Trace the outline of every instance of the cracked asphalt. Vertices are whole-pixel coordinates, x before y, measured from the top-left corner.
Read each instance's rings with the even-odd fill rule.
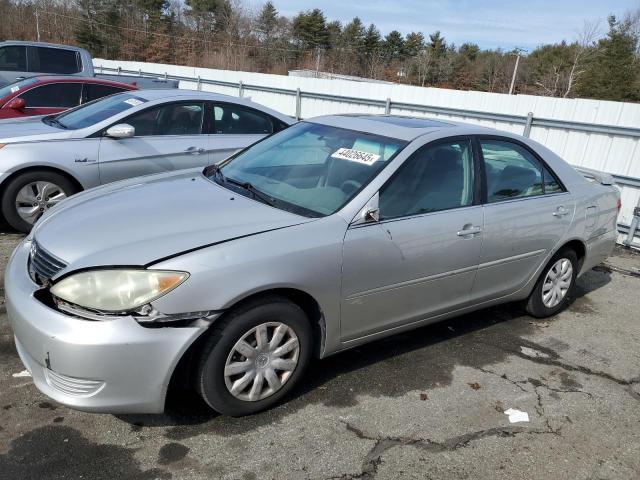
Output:
[[[219,416],[206,410],[198,399],[178,392],[172,396],[167,414],[118,416],[89,414],[69,410],[40,394],[27,378],[13,375],[22,371],[4,309],[0,313],[0,479],[321,479],[449,479],[453,478],[528,479],[640,479],[640,276],[633,275],[640,267],[640,256],[618,249],[614,257],[580,279],[577,295],[569,309],[552,319],[536,320],[524,315],[518,306],[510,305],[488,309],[373,343],[315,363],[287,402],[265,413],[238,419]],[[0,262],[2,268],[20,236],[0,233]],[[510,423],[504,411],[511,408],[528,413],[529,422]]]

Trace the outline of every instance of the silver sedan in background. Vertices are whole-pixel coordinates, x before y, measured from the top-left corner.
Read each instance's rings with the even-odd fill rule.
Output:
[[[556,314],[570,302],[577,276],[604,260],[614,247],[620,193],[605,180],[589,181],[552,152],[532,140],[504,132],[434,120],[388,116],[326,116],[298,123],[205,170],[164,174],[103,186],[70,198],[46,214],[14,252],[5,272],[6,305],[20,357],[40,390],[57,401],[81,410],[104,412],[161,412],[170,386],[191,385],[214,410],[231,415],[249,414],[273,406],[302,379],[312,355],[321,358],[392,334],[499,303],[523,301],[529,314],[540,317]]]
[[[76,192],[118,180],[160,172],[206,166],[224,159],[234,152],[293,123],[291,118],[245,99],[205,92],[169,89],[121,93],[95,101],[57,115],[0,121],[0,201],[2,213],[8,223],[19,231],[28,232],[34,223],[47,209]]]

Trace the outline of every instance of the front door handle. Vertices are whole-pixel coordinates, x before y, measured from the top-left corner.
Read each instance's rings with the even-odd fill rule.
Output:
[[[194,155],[200,155],[206,152],[204,148],[200,148],[193,146],[186,148],[185,152]]]
[[[457,236],[464,237],[466,237],[481,233],[482,232],[482,228],[475,226],[469,225],[465,225],[462,230],[461,230],[457,232]]]

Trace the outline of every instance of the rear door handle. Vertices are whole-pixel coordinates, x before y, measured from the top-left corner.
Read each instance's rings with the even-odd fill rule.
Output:
[[[205,149],[204,148],[200,148],[193,146],[186,148],[185,152],[194,155],[199,155],[205,153]]]
[[[464,226],[463,229],[457,232],[457,236],[464,237],[465,237],[481,233],[483,228],[471,226],[469,228],[465,228],[468,226]]]
[[[563,207],[558,207],[558,208],[552,215],[557,218],[560,218],[570,213],[571,212]]]

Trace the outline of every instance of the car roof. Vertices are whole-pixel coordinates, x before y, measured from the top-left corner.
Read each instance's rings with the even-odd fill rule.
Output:
[[[135,95],[148,101],[163,100],[169,101],[185,99],[203,100],[232,103],[247,106],[264,112],[289,124],[295,122],[292,118],[274,110],[254,102],[247,98],[233,96],[209,92],[195,90],[181,89],[151,89],[149,90],[138,90]]]
[[[131,83],[119,82],[95,77],[71,75],[35,75],[30,77],[26,77],[25,79],[36,79],[38,83],[61,82],[69,82],[76,83],[80,82],[85,83],[90,83],[113,86],[126,87],[134,89],[139,87]]]
[[[359,131],[377,135],[411,141],[423,135],[446,129],[452,129],[452,134],[495,133],[495,130],[491,129],[449,120],[443,120],[435,118],[394,115],[366,114],[342,114],[316,117],[304,121]],[[467,127],[469,132],[461,133],[461,127]]]
[[[58,44],[43,42],[32,41],[16,40],[8,40],[6,41],[0,42],[0,46],[7,45],[22,45],[26,46],[58,48],[71,50],[78,51],[87,51],[80,47],[75,46]]]

